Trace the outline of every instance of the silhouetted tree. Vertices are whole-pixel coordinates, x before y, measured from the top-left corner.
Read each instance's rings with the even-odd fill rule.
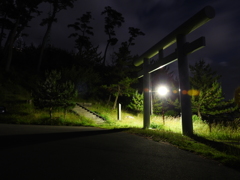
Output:
[[[1,39],[2,39],[4,35],[3,31],[5,27],[10,28],[8,36],[5,43],[4,50],[4,55],[6,63],[5,66],[5,70],[8,71],[10,67],[12,59],[12,51],[13,45],[15,41],[19,36],[24,28],[28,26],[28,22],[34,17],[33,15],[34,13],[38,15],[40,14],[40,11],[38,11],[38,5],[43,1],[39,0],[34,1],[28,0],[18,0],[14,1],[10,1],[10,3],[7,3],[3,4],[4,10],[3,8],[3,12],[2,27]]]
[[[144,36],[145,34],[141,31],[140,30],[140,29],[132,27],[129,27],[129,34],[131,35],[128,40],[128,47],[131,46],[135,45],[136,44],[132,41],[134,41],[136,37],[140,36]]]
[[[228,113],[235,111],[234,102],[233,100],[225,101],[220,83],[218,81],[220,77],[216,72],[212,70],[209,64],[207,64],[202,60],[192,65],[194,66],[190,65],[190,71],[192,75],[190,78],[190,82],[193,89],[192,93],[193,92],[198,92],[196,93],[189,94],[192,95],[191,101],[192,103],[192,111],[196,113],[197,113],[200,118],[202,117],[202,114],[207,115],[215,115],[219,114]]]
[[[102,13],[102,15],[106,15],[105,20],[105,33],[108,35],[108,39],[107,44],[105,49],[103,59],[103,63],[101,64],[105,65],[106,63],[106,56],[109,45],[113,46],[117,43],[118,39],[114,36],[116,36],[115,29],[117,27],[121,27],[122,23],[124,22],[124,18],[123,18],[122,14],[113,9],[109,6],[108,5]]]
[[[83,14],[81,18],[77,18],[77,22],[76,22],[73,24],[69,24],[68,27],[72,27],[77,32],[70,34],[69,38],[70,37],[74,37],[76,38],[75,42],[75,46],[78,50],[78,54],[81,55],[83,50],[83,49],[87,50],[91,48],[92,47],[92,43],[90,41],[90,37],[87,36],[89,35],[93,36],[94,34],[92,30],[93,28],[90,26],[89,25],[90,21],[92,18],[91,12],[86,12],[88,13]]]
[[[1,29],[0,36],[0,46],[2,49],[2,42],[5,37],[6,39],[6,33],[3,31],[7,30],[10,30],[12,28],[12,24],[13,24],[11,20],[12,19],[9,19],[11,15],[11,11],[14,9],[14,5],[13,0],[8,0],[10,1],[0,1],[0,25]]]
[[[236,88],[236,89],[234,93],[234,96],[235,102],[238,106],[239,108],[240,106],[240,87]]]
[[[144,33],[140,31],[140,30],[136,28],[131,27],[130,26],[129,31],[130,36],[128,41],[122,42],[121,46],[119,47],[118,52],[114,52],[113,61],[112,60],[112,65],[109,69],[106,79],[109,81],[105,83],[107,84],[108,82],[108,86],[120,87],[122,82],[126,80],[126,77],[128,77],[127,83],[131,82],[131,84],[129,84],[129,88],[131,88],[132,84],[136,82],[136,77],[135,75],[138,68],[133,65],[132,62],[133,62],[134,56],[131,55],[130,46],[133,46],[135,38],[140,35],[144,35]],[[114,102],[114,106],[115,108],[119,95],[117,95],[122,93],[116,93]],[[115,88],[116,92],[123,88]],[[111,94],[108,98],[110,102],[111,96]]]
[[[115,100],[114,102],[113,109],[117,108],[116,107],[119,96],[124,96],[122,95],[130,97],[133,94],[134,90],[131,86],[132,84],[136,82],[137,79],[129,78],[127,77],[123,79],[115,84],[110,84],[109,86],[105,85],[102,87],[104,88],[108,91],[114,96],[115,96]]]
[[[74,84],[73,83],[69,81],[63,82],[61,80],[61,73],[55,70],[47,72],[46,72],[45,76],[45,80],[43,81],[38,82],[37,88],[36,89],[33,94],[34,98],[34,104],[37,108],[44,109],[48,109],[49,111],[50,118],[52,118],[52,113],[54,109],[54,108],[58,108],[60,107],[64,108],[65,112],[69,108],[74,106],[73,100],[77,95]]]
[[[71,7],[72,9],[74,1],[77,1],[75,0],[43,0],[44,2],[48,2],[52,7],[52,11],[51,11],[47,14],[50,15],[46,18],[44,18],[40,24],[42,26],[47,25],[47,27],[46,31],[42,40],[40,53],[37,70],[40,71],[40,69],[43,57],[44,50],[46,46],[48,38],[50,34],[51,29],[54,22],[57,22],[57,18],[56,17],[57,13],[63,10],[65,10],[69,7]]]

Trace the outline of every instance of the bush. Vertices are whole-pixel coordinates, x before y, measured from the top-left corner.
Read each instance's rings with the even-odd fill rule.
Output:
[[[195,121],[201,120],[201,118],[200,118],[195,114],[193,115],[192,116],[192,120]]]
[[[179,113],[176,111],[173,110],[169,110],[165,112],[165,116],[168,116],[175,117],[179,116]]]
[[[153,122],[153,123],[150,124],[150,128],[157,129],[163,129],[163,125],[157,124]]]

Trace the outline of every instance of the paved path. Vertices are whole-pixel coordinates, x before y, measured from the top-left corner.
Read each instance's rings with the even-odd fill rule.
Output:
[[[89,127],[42,126],[22,125],[10,125],[0,124],[0,140],[1,144],[0,149],[0,179],[5,180],[13,180],[17,179],[32,180],[114,180],[240,180],[240,173],[232,169],[223,166],[214,161],[208,160],[170,145],[162,143],[158,143],[138,136],[125,133],[120,130],[107,130]]]

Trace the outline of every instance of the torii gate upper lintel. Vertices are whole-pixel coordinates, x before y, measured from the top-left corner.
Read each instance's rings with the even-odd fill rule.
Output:
[[[201,37],[194,41],[190,43],[186,43],[186,35],[192,32],[210,20],[215,17],[215,10],[211,6],[207,6],[193,16],[152,47],[144,53],[137,59],[134,61],[134,65],[137,66],[143,64],[143,70],[139,72],[138,76],[141,77],[143,76],[144,100],[144,127],[145,129],[149,128],[150,124],[150,91],[149,93],[150,85],[150,73],[151,73],[169,64],[178,60],[179,77],[180,87],[181,90],[190,90],[189,76],[187,55],[192,53],[200,49],[205,46],[205,37]],[[182,116],[182,133],[185,135],[193,135],[192,117],[191,108],[190,96],[186,94],[180,93],[181,106]],[[177,43],[177,50],[169,55],[163,58],[163,50],[175,43]],[[150,65],[148,60],[159,53],[159,60],[154,64]]]

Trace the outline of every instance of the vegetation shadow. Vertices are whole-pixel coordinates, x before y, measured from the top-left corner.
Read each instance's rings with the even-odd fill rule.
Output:
[[[36,134],[26,134],[14,135],[10,135],[0,136],[1,144],[1,146],[0,151],[6,149],[19,147],[37,144],[48,142],[61,140],[82,137],[91,136],[95,136],[103,134],[115,133],[125,131],[126,129],[127,128],[122,128],[122,129],[102,130],[79,131],[73,132],[50,133]]]
[[[238,157],[235,162],[227,163],[229,162],[223,163],[226,165],[239,171],[240,171],[240,149],[238,147],[228,144],[221,142],[219,142],[207,139],[203,137],[197,135],[193,135],[190,137],[196,141],[211,147],[221,152]]]

